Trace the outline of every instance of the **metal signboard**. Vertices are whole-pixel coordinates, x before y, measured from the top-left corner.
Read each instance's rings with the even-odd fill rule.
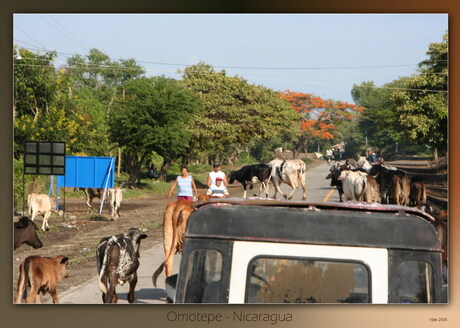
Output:
[[[65,176],[58,176],[58,187],[70,187],[93,188],[113,188],[115,184],[114,181],[114,170],[115,166],[113,157],[76,156],[66,156],[65,160],[66,162],[66,172]]]
[[[24,174],[47,175],[56,175],[58,176],[65,175],[65,142],[49,141],[26,141],[24,145]]]

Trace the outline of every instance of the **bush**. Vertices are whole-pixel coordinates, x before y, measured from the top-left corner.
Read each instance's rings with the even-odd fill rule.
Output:
[[[239,154],[237,160],[235,161],[235,165],[240,166],[255,164],[259,163],[247,152],[243,152]]]

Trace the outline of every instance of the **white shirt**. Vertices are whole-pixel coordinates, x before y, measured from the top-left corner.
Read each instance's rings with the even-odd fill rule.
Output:
[[[226,174],[224,172],[220,171],[217,172],[213,171],[209,173],[209,175],[211,179],[211,185],[214,185],[216,181],[216,178],[219,177],[223,179],[224,182]]]

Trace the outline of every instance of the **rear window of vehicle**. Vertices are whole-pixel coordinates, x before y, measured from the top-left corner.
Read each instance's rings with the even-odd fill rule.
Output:
[[[434,278],[431,265],[429,263],[421,261],[405,261],[400,264],[399,271],[400,280],[399,293],[401,303],[432,303],[434,296]]]
[[[194,249],[190,255],[186,281],[185,303],[217,303],[219,299],[222,269],[222,254],[218,251],[214,249]]]
[[[302,258],[279,258],[259,257],[249,262],[246,290],[246,303],[367,303],[371,302],[370,291],[370,279],[368,267],[362,263]]]

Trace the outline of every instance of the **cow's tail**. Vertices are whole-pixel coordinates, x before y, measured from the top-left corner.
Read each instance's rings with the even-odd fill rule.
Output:
[[[357,193],[356,198],[356,200],[361,201],[365,198],[365,195],[368,190],[368,183],[367,178],[366,178],[362,180],[362,189],[359,195]]]
[[[107,288],[104,282],[102,281],[104,276],[106,273],[106,269],[109,258],[109,254],[110,248],[109,242],[113,237],[107,241],[106,246],[104,250],[104,255],[98,278],[98,285],[100,290],[105,294],[107,294]],[[99,262],[99,246],[96,253],[97,259]]]
[[[427,197],[427,188],[426,184],[423,184],[422,193],[422,200],[420,200],[424,203],[426,203]]]
[[[156,282],[158,277],[162,272],[164,268],[165,264],[165,262],[163,262],[154,273],[152,276],[152,282],[154,287],[156,287]]]
[[[269,185],[271,181],[272,176],[272,172],[270,168],[270,174],[268,178],[265,182],[263,182],[264,187],[265,197],[268,198],[269,191],[270,185]]]
[[[107,288],[103,282],[102,279],[105,269],[105,265],[103,265],[103,267],[100,273],[98,280],[98,285],[100,290],[105,294],[107,294]]]
[[[26,293],[27,278],[28,260],[27,258],[20,266],[19,271],[19,276],[17,288],[16,303],[19,304],[23,298],[25,291]]]

